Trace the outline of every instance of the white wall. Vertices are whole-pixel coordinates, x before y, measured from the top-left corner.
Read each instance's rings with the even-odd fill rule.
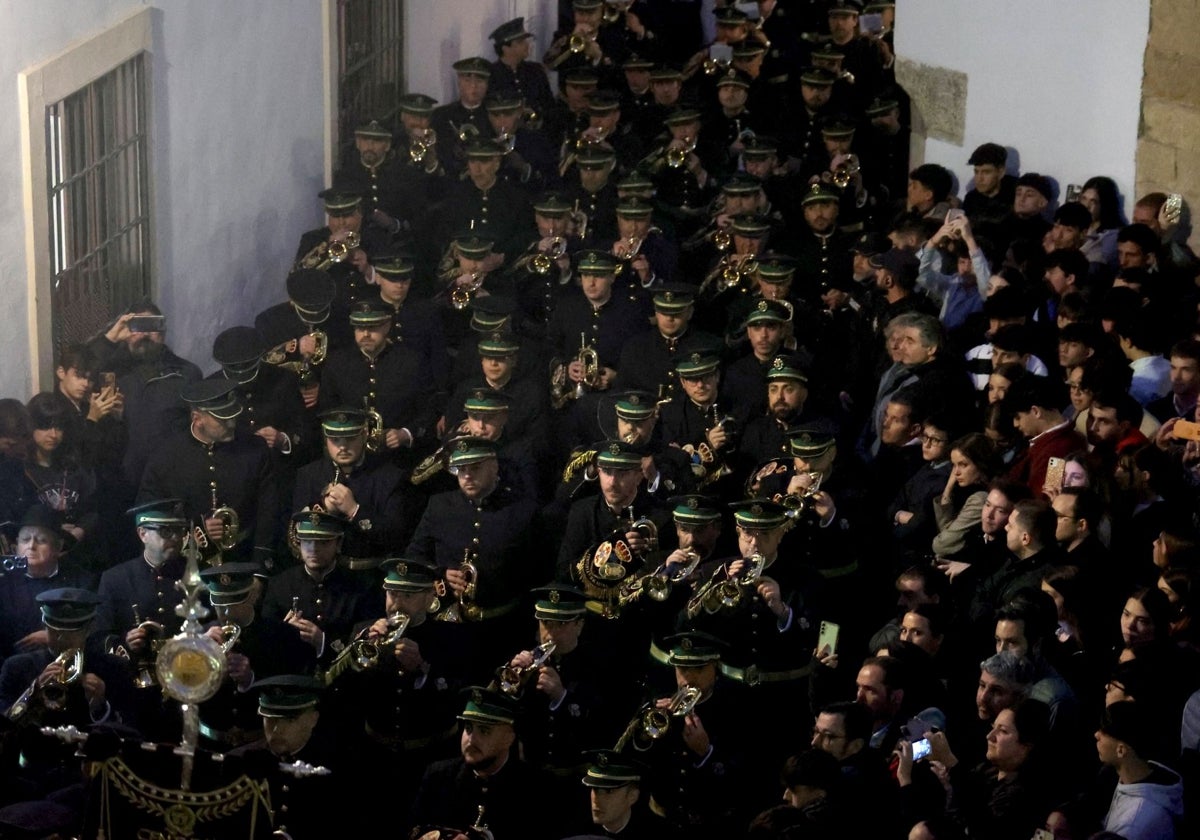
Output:
[[[405,5],[405,64],[406,86],[409,91],[426,93],[444,104],[457,98],[455,76],[451,65],[459,59],[479,55],[492,62],[497,56],[487,35],[501,24],[518,16],[525,16],[526,30],[536,34],[530,59],[538,61],[550,44],[557,20],[557,0],[408,0]]]
[[[897,52],[907,58],[969,74],[965,140],[961,147],[938,140],[927,141],[923,161],[940,163],[958,174],[961,196],[969,186],[972,169],[965,164],[975,146],[990,141],[1009,147],[1009,171],[1038,171],[1057,180],[1063,192],[1067,183],[1079,183],[1096,174],[1113,177],[1126,200],[1126,212],[1132,208],[1144,51],[1149,28],[1149,0],[1091,0],[1085,3],[1056,0],[922,0],[899,5],[896,37]]]
[[[323,182],[324,113],[322,49],[323,0],[226,0],[133,2],[129,0],[17,0],[0,4],[0,219],[0,286],[3,290],[8,328],[0,332],[0,395],[27,399],[32,387],[25,317],[27,303],[17,75],[147,5],[158,8],[149,75],[154,89],[151,111],[151,159],[157,266],[153,274],[157,297],[169,318],[168,341],[178,352],[211,370],[211,339],[225,326],[251,322],[256,311],[285,297],[283,281],[301,231],[320,223],[320,205],[315,195]]]

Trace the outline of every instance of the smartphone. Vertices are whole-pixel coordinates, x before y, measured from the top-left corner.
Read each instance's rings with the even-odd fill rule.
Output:
[[[949,223],[965,217],[965,211],[959,208],[952,208],[947,211],[945,222]]]
[[[1077,202],[1079,201],[1082,193],[1082,187],[1077,184],[1068,184],[1066,191],[1064,203]]]
[[[100,384],[101,388],[116,388],[116,374],[112,371],[105,371],[100,376]]]
[[[1061,489],[1063,484],[1065,465],[1065,459],[1058,457],[1049,457],[1044,486],[1048,488]]]
[[[837,623],[822,621],[820,625],[819,636],[817,646],[818,652],[822,652],[828,649],[828,654],[836,654],[840,627]]]
[[[1180,419],[1174,426],[1171,433],[1173,438],[1180,440],[1196,441],[1200,443],[1200,423]]]
[[[165,316],[157,315],[145,315],[132,317],[127,323],[129,328],[132,333],[142,333],[159,332],[163,331],[165,324]]]
[[[859,19],[860,33],[867,35],[879,35],[883,30],[883,22],[881,14],[873,13],[871,14],[860,14]]]
[[[1034,830],[1034,833],[1031,840],[1055,840],[1053,833],[1045,828],[1039,828]]]
[[[733,49],[731,45],[723,43],[713,43],[709,48],[709,57],[714,60],[724,62],[731,62],[733,55]]]
[[[928,738],[924,738],[912,743],[913,761],[918,762],[927,758],[930,754],[931,750],[931,746]]]

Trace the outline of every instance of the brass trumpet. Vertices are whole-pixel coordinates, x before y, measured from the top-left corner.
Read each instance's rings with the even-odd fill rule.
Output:
[[[479,130],[473,123],[467,122],[457,127],[452,123],[450,124],[456,135],[460,143],[464,145],[479,136]]]
[[[240,538],[240,518],[238,512],[231,507],[218,503],[216,481],[210,483],[212,508],[208,518],[221,520],[222,526],[222,534],[216,541],[219,548],[223,551],[230,550],[236,546]]]
[[[661,564],[652,572],[633,578],[622,585],[618,598],[619,605],[623,607],[639,599],[643,593],[656,602],[665,602],[670,595],[675,585],[684,581],[694,573],[701,559],[699,554],[689,549],[686,553],[688,562],[673,572],[669,573],[665,562]]]
[[[711,578],[692,595],[687,604],[687,613],[689,618],[695,618],[702,610],[711,615],[723,609],[733,609],[741,604],[745,596],[745,590],[756,585],[765,568],[766,558],[761,554],[755,553],[745,558],[746,568],[736,577],[730,574],[725,563],[718,567]]]
[[[723,253],[727,252],[732,244],[732,234],[728,231],[721,228],[716,228],[711,235],[711,241],[718,252]]]
[[[236,623],[230,622],[220,626],[221,635],[222,635],[221,649],[223,654],[228,655],[232,650],[239,640],[242,632],[242,627]]]
[[[503,154],[507,155],[515,150],[516,134],[505,131],[500,134],[496,137],[496,141],[502,148]]]
[[[727,59],[715,59],[710,57],[705,59],[702,64],[703,72],[709,76],[727,73],[731,65],[731,61]]]
[[[583,367],[584,371],[582,380],[576,385],[574,395],[576,399],[581,398],[587,389],[593,389],[600,383],[601,373],[601,367],[598,352],[587,343],[585,334],[581,332],[581,347],[576,359]]]
[[[82,648],[69,648],[58,655],[52,663],[62,667],[61,673],[41,688],[43,704],[46,709],[52,711],[61,710],[65,705],[67,687],[78,681],[83,674],[84,664]],[[33,698],[39,691],[38,679],[36,677],[30,685],[13,703],[6,714],[8,720],[17,721],[26,714]]]
[[[632,3],[624,2],[607,2],[604,7],[603,18],[604,22],[611,25],[619,21],[628,11]]]
[[[427,128],[413,134],[410,141],[409,152],[410,162],[416,164],[423,163],[430,150],[435,146],[437,141],[436,132],[431,128]]]
[[[846,160],[833,170],[831,177],[833,183],[839,188],[844,189],[850,185],[854,176],[861,171],[861,163],[856,155],[852,154],[847,156]]]
[[[614,747],[615,752],[620,752],[631,742],[636,750],[645,751],[669,732],[673,719],[684,718],[693,712],[702,695],[698,688],[691,686],[682,686],[672,697],[669,706],[664,709],[657,708],[653,702],[648,703],[634,716]]]
[[[582,53],[586,48],[590,40],[592,39],[579,32],[574,32],[569,36],[568,43],[568,49],[570,53],[575,54]]]
[[[666,159],[668,167],[673,168],[682,168],[686,163],[688,158],[695,150],[697,146],[697,142],[696,138],[689,138],[682,146],[672,145],[667,148],[666,153]]]
[[[453,623],[460,623],[465,620],[474,621],[482,619],[482,610],[473,602],[477,592],[478,570],[473,561],[473,551],[468,547],[464,552],[464,556],[459,568],[466,576],[466,583],[463,593],[443,611],[437,616],[437,620]],[[443,595],[445,591],[445,583],[443,588],[439,595]]]
[[[351,231],[345,237],[335,240],[329,242],[327,253],[329,263],[338,263],[342,262],[356,249],[361,245],[361,239],[358,231]]]
[[[478,272],[469,274],[470,281],[469,285],[460,285],[455,281],[451,287],[449,293],[450,305],[457,311],[462,311],[468,307],[475,294],[482,285],[484,275]]]
[[[383,652],[395,646],[403,636],[409,626],[410,618],[406,613],[394,612],[387,616],[389,631],[385,636],[377,640],[366,638],[369,628],[364,628],[354,640],[342,650],[330,665],[323,678],[326,685],[330,685],[348,669],[359,671],[376,667]]]
[[[537,646],[531,651],[532,661],[530,665],[520,668],[510,665],[503,666],[499,671],[497,684],[500,691],[507,695],[514,697],[520,696],[526,688],[530,680],[535,678],[539,671],[549,660],[556,648],[556,644],[551,641]]]
[[[532,256],[530,263],[533,272],[540,275],[548,275],[556,265],[557,260],[565,254],[567,246],[566,239],[560,236],[554,236],[551,241],[548,250],[544,252],[539,251]]]
[[[366,403],[366,399],[364,397],[364,406],[367,416],[367,435],[366,446],[369,451],[375,452],[385,447],[385,433],[384,422],[381,414],[378,410]]]
[[[132,606],[134,616],[135,628],[145,630],[146,638],[144,652],[137,657],[137,673],[135,677],[135,687],[142,689],[154,688],[158,683],[154,663],[158,650],[163,640],[164,628],[162,624],[151,620],[141,621],[138,606],[135,602]],[[132,658],[126,648],[122,646],[126,658]]]

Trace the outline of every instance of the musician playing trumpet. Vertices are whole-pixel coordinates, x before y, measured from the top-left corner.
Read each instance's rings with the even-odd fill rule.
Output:
[[[452,63],[456,78],[457,97],[455,101],[438,106],[431,112],[430,125],[436,133],[437,144],[441,151],[439,158],[448,176],[452,179],[458,178],[465,168],[465,149],[471,139],[478,137],[486,137],[490,134],[486,113],[482,106],[488,92],[492,65],[485,59],[478,56],[472,56]]]
[[[264,590],[263,571],[257,563],[233,562],[203,569],[200,574],[215,612],[215,620],[205,633],[220,644],[229,646],[225,656],[228,668],[226,679],[217,695],[204,702],[201,708],[201,734],[221,750],[241,746],[260,737],[261,732],[255,695],[247,693],[254,680],[284,674],[312,673],[317,661],[314,649],[300,639],[295,631],[283,622],[259,617],[256,609]]]
[[[384,557],[390,546],[404,544],[415,528],[419,503],[404,486],[402,470],[385,454],[367,451],[368,419],[363,409],[340,405],[320,415],[324,454],[298,470],[292,502],[292,510],[318,505],[324,510],[344,518],[348,522],[340,554],[351,567],[363,560]]]
[[[390,245],[392,234],[370,222],[365,222],[361,193],[335,186],[320,193],[327,219],[326,227],[308,231],[302,235],[297,251],[293,269],[317,268],[328,272],[337,285],[333,307],[334,313],[345,313],[354,302],[369,294],[368,285],[372,279],[369,254],[377,253]]]
[[[622,272],[622,285],[633,290],[651,288],[669,281],[675,273],[678,257],[678,249],[674,242],[664,237],[659,229],[651,224],[653,205],[633,196],[619,202],[616,209],[618,237],[612,244],[611,252],[625,267]]]
[[[625,690],[624,686],[612,686],[613,680],[601,665],[597,649],[580,638],[587,626],[586,598],[583,592],[566,584],[553,584],[533,589],[535,617],[538,623],[537,640],[539,646],[554,645],[549,657],[533,674],[535,650],[524,649],[508,660],[509,674],[520,674],[524,684],[518,694],[523,719],[529,721],[522,738],[525,760],[537,767],[554,771],[579,766],[585,750],[597,748],[611,742],[614,735],[598,724],[614,716],[601,713],[615,700],[612,689]]]

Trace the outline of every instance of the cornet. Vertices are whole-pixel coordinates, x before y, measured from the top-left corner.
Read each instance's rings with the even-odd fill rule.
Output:
[[[367,416],[367,429],[366,448],[372,452],[378,451],[386,446],[384,422],[381,413],[376,409],[368,404],[364,397],[364,406]]]
[[[409,153],[410,161],[415,164],[422,163],[430,150],[435,146],[437,141],[436,132],[431,128],[427,128],[414,133],[411,138],[409,149]]]
[[[78,681],[83,674],[84,666],[83,652],[81,648],[70,648],[59,654],[52,663],[63,669],[41,689],[43,703],[46,709],[52,711],[58,711],[65,707],[67,687]],[[36,677],[29,687],[14,702],[7,712],[7,717],[14,721],[20,719],[28,710],[31,700],[38,691],[38,680]]]
[[[587,389],[594,389],[601,381],[601,368],[598,353],[595,349],[587,344],[586,335],[581,332],[581,345],[577,360],[583,368],[583,376],[581,380],[576,386],[574,395],[576,399],[581,398]]]
[[[635,715],[613,749],[620,753],[631,740],[635,749],[645,751],[669,732],[673,718],[684,718],[692,713],[702,696],[701,690],[693,686],[683,686],[672,696],[669,706],[664,709],[659,709],[651,702]]]
[[[689,156],[695,151],[697,144],[696,138],[690,138],[681,146],[673,145],[669,146],[666,152],[667,165],[671,168],[680,168],[685,165]]]
[[[401,611],[387,615],[389,631],[385,636],[377,640],[365,638],[370,628],[364,628],[350,644],[338,654],[324,675],[325,684],[330,685],[349,668],[358,671],[376,667],[383,652],[395,646],[403,636],[410,622],[410,617]]]
[[[628,11],[632,3],[628,2],[607,2],[604,7],[603,18],[604,22],[608,24],[613,24],[620,20]]]
[[[844,189],[850,185],[854,176],[861,171],[860,161],[856,155],[851,154],[847,156],[845,161],[835,168],[831,175],[832,181],[839,188]]]
[[[472,123],[466,122],[459,126],[456,126],[452,123],[450,124],[460,143],[464,145],[479,136],[479,129]]]
[[[544,252],[539,251],[532,256],[530,263],[533,272],[540,275],[547,275],[552,271],[558,259],[565,254],[567,246],[566,238],[559,236],[554,236],[551,241],[548,250]]]
[[[435,619],[452,623],[460,623],[465,620],[478,621],[482,616],[482,609],[473,603],[477,592],[478,570],[473,561],[472,549],[468,548],[464,550],[464,556],[459,568],[467,578],[463,593],[442,612]],[[445,583],[442,582],[443,588],[439,595],[445,594]]]
[[[449,297],[452,308],[460,312],[469,306],[474,295],[483,284],[484,274],[477,272],[469,274],[470,283],[466,285],[460,285],[455,281],[450,290]]]
[[[694,593],[687,603],[687,613],[689,618],[695,618],[702,610],[711,615],[723,609],[738,608],[744,597],[744,590],[755,585],[765,569],[766,559],[762,554],[756,553],[745,559],[746,568],[736,578],[730,574],[727,566],[723,564],[716,569],[712,577]]]
[[[669,574],[665,562],[649,573],[634,578],[622,585],[618,598],[619,605],[623,607],[637,600],[644,593],[653,600],[660,603],[666,601],[675,585],[684,581],[694,573],[701,559],[698,553],[689,549],[685,552],[689,562]]]
[[[705,74],[711,76],[724,73],[728,71],[731,65],[731,61],[727,59],[722,59],[706,58],[703,62],[702,67]]]
[[[226,505],[222,505],[218,503],[216,482],[211,482],[211,494],[212,510],[209,515],[209,519],[219,519],[222,524],[221,536],[216,540],[218,547],[223,551],[230,550],[236,546],[240,538],[240,517],[236,510]]]
[[[500,669],[498,680],[498,687],[500,691],[507,695],[514,697],[521,696],[531,679],[535,678],[539,671],[549,660],[556,648],[556,644],[551,641],[537,646],[531,651],[532,661],[530,665],[520,668],[510,665],[506,665]]]
[[[504,155],[508,155],[515,150],[516,134],[505,131],[496,137],[496,142],[500,144]]]

